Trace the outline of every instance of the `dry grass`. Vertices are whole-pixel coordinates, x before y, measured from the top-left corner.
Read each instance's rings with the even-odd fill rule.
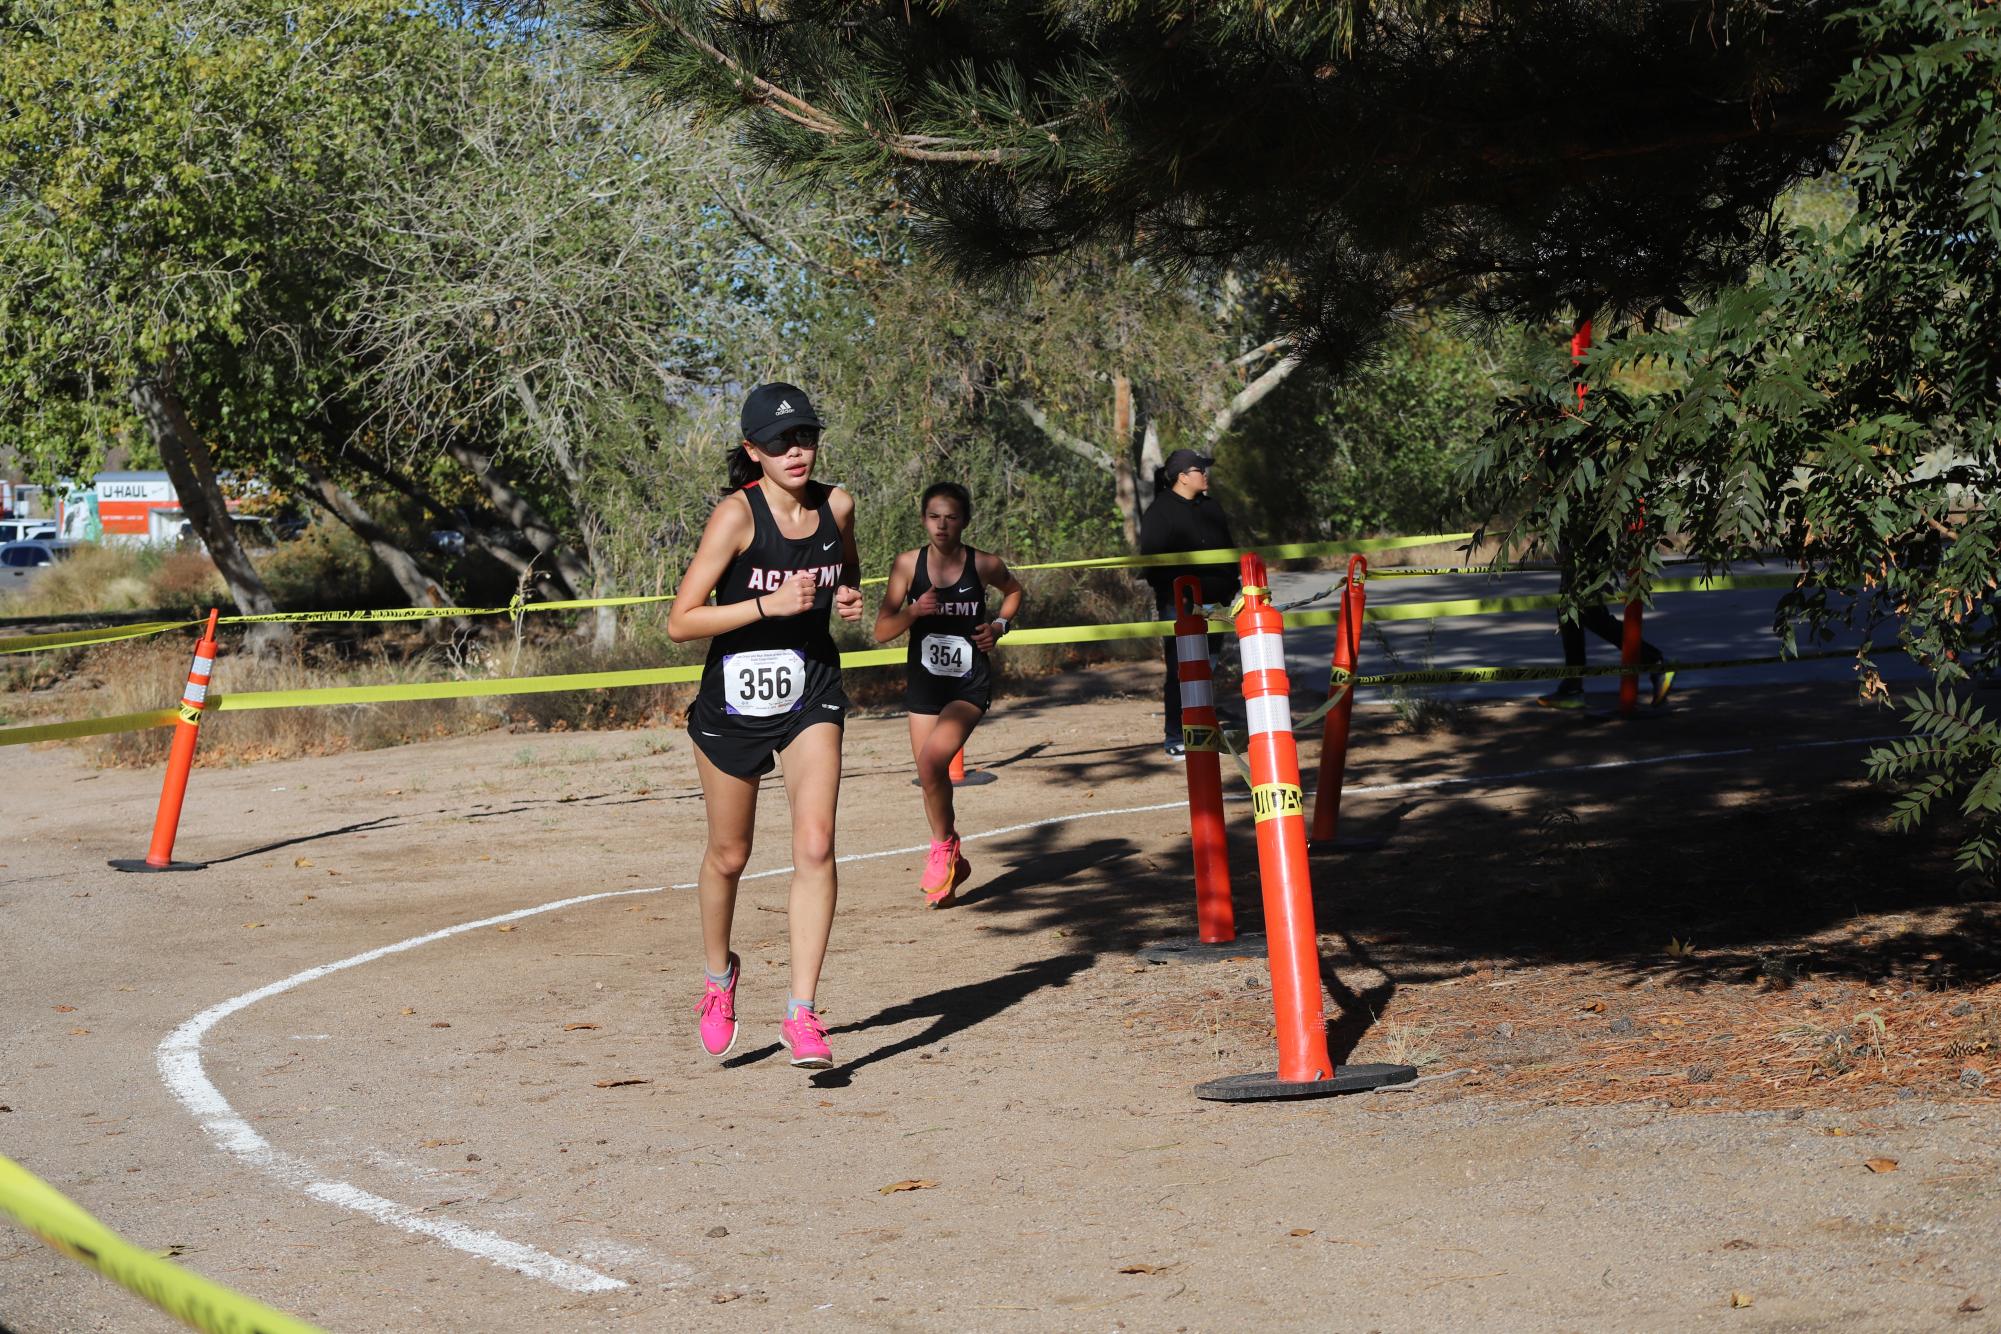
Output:
[[[208,557],[199,551],[113,546],[86,546],[42,574],[21,591],[0,599],[0,616],[15,617],[72,615],[159,609],[193,609],[230,604],[226,588]]]

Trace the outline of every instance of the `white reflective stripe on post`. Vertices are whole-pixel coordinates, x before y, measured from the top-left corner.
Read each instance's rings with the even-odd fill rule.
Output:
[[[1177,661],[1183,663],[1208,660],[1206,635],[1176,635]]]
[[[205,683],[191,681],[187,684],[183,697],[187,702],[199,705],[205,701],[207,687]]]
[[[1247,699],[1247,727],[1249,735],[1260,735],[1274,732],[1291,730],[1289,698],[1281,693]]]
[[[1214,702],[1213,683],[1208,680],[1183,680],[1179,682],[1181,706],[1185,709],[1197,707],[1212,707]]]
[[[1246,674],[1257,671],[1285,670],[1282,637],[1278,634],[1266,632],[1245,636],[1240,639],[1241,671]]]
[[[212,671],[214,661],[212,657],[204,656],[196,656],[193,660],[191,667],[191,674],[198,675],[210,675]]]

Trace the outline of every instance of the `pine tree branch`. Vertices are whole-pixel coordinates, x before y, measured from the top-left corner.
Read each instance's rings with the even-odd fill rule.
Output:
[[[850,131],[836,117],[770,81],[752,73],[722,49],[696,35],[675,18],[662,12],[649,0],[634,0],[636,8],[735,75],[740,88],[747,87],[756,103],[805,128],[829,138],[844,138]],[[888,152],[914,162],[999,164],[1023,157],[1020,149],[930,148],[928,144],[957,142],[944,137],[877,133],[865,127],[866,136]]]

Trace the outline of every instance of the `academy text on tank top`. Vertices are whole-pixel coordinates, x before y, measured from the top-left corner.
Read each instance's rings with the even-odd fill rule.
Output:
[[[830,632],[830,613],[844,567],[843,541],[828,499],[832,488],[810,483],[807,497],[819,519],[809,535],[796,539],[783,535],[758,482],[753,482],[744,491],[755,526],[750,544],[731,560],[717,586],[717,605],[734,605],[772,593],[797,573],[812,573],[818,586],[811,609],[793,616],[770,615],[711,639],[701,685],[701,701],[744,727],[785,726],[789,716],[811,706],[840,687],[839,657]]]
[[[911,603],[936,586],[940,607],[936,614],[915,618],[909,633],[908,664],[938,677],[963,678],[970,676],[987,657],[972,644],[971,633],[987,620],[985,587],[978,573],[975,549],[963,545],[964,564],[956,579],[943,586],[934,585],[929,567],[931,547],[919,548],[908,598]]]

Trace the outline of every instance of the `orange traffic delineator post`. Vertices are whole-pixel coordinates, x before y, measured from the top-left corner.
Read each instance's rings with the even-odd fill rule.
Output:
[[[1203,944],[1224,944],[1236,940],[1232,892],[1227,857],[1220,762],[1220,723],[1216,712],[1206,616],[1202,610],[1199,579],[1182,575],[1174,581],[1176,651],[1195,886],[1198,935]]]
[[[212,608],[197,643],[184,692],[179,705],[164,783],[148,852],[144,859],[111,859],[108,865],[121,871],[136,872],[190,871],[204,868],[202,863],[174,861],[172,854],[217,649],[215,637],[219,611]]]
[[[990,771],[970,770],[966,768],[963,746],[959,751],[955,752],[949,763],[948,776],[954,788],[983,785],[995,782],[998,776]],[[912,784],[921,786],[921,779],[913,779]]]
[[[1366,608],[1367,561],[1358,553],[1351,557],[1347,570],[1328,687],[1330,697],[1340,694],[1325,717],[1320,761],[1309,845],[1313,852],[1371,851],[1384,845],[1381,839],[1337,839],[1336,835],[1354,700],[1353,683],[1359,660],[1362,627]]]
[[[1636,598],[1626,605],[1622,627],[1621,660],[1623,671],[1620,677],[1618,711],[1622,718],[1630,718],[1635,714],[1638,698],[1638,670],[1641,661],[1642,631],[1642,602]]]
[[[1262,558],[1250,553],[1242,558],[1243,591],[1235,625],[1239,641],[1248,732],[1247,745],[1278,1048],[1277,1072],[1225,1077],[1196,1086],[1197,1096],[1211,1100],[1242,1101],[1313,1097],[1362,1090],[1414,1080],[1414,1067],[1366,1064],[1337,1069],[1329,1053],[1296,742],[1292,733],[1289,680],[1284,665],[1282,617],[1270,604]]]

